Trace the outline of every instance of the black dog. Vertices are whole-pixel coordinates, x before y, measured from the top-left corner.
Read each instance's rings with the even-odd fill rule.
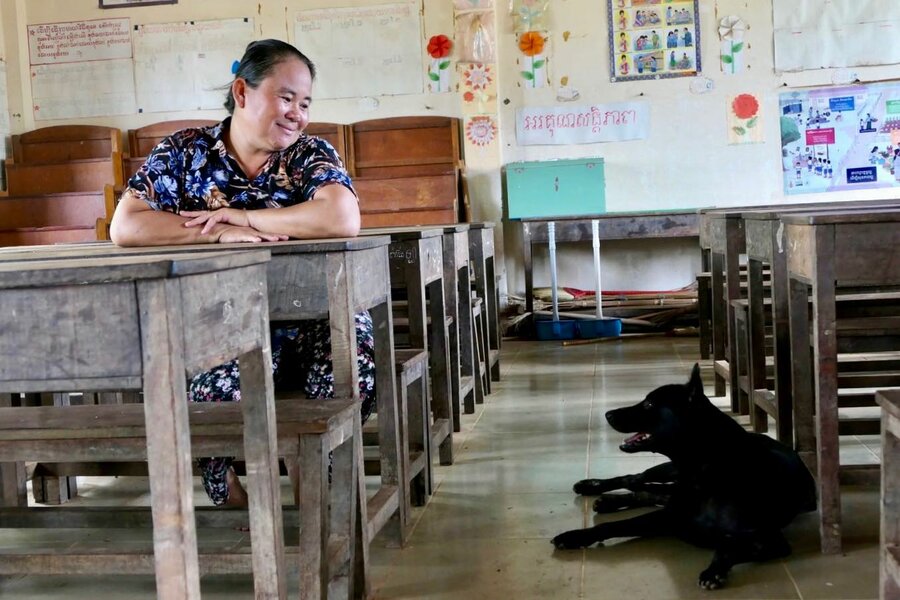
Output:
[[[699,574],[699,587],[712,590],[722,586],[731,567],[739,563],[774,559],[789,555],[791,550],[781,531],[796,515],[816,509],[815,483],[810,473],[794,451],[767,436],[750,433],[713,405],[704,394],[699,368],[696,364],[687,385],[667,385],[657,388],[636,406],[608,411],[605,416],[612,427],[621,433],[634,433],[619,448],[626,453],[649,451],[665,455],[671,460],[639,474],[605,479],[587,479],[574,484],[576,494],[600,495],[593,507],[598,512],[612,512],[624,508],[659,505],[663,508],[632,518],[563,533],[551,540],[558,549],[582,548],[615,537],[675,536],[699,546],[715,549],[711,564]],[[632,493],[603,494],[608,491],[625,488]]]

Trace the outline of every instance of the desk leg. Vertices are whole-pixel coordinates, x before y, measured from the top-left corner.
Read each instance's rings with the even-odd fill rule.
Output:
[[[260,324],[260,334],[265,341],[263,348],[245,354],[239,357],[241,381],[241,404],[244,421],[244,448],[248,474],[247,482],[248,487],[252,558],[255,592],[257,598],[287,598],[282,514],[276,433],[271,357],[267,327],[268,319],[262,318]],[[262,310],[263,316],[269,312],[265,305]]]
[[[488,346],[492,350],[490,370],[492,381],[500,381],[500,368],[499,355],[501,343],[499,312],[499,295],[495,270],[495,260],[493,255],[485,259],[485,272],[486,298],[488,318],[488,331],[489,335]]]
[[[472,389],[463,400],[464,404],[463,410],[465,414],[473,414],[475,410],[475,403],[483,404],[483,390],[480,383],[480,378],[475,360],[473,322],[469,276],[469,269],[468,264],[460,269],[456,278],[459,322],[459,342],[461,359],[460,364],[462,375],[472,378],[473,382]]]
[[[816,462],[814,422],[814,393],[812,384],[813,370],[812,357],[809,340],[808,300],[809,296],[808,285],[804,282],[790,278],[788,284],[788,304],[789,308],[791,384],[794,419],[794,437],[796,450],[812,473],[816,473],[817,469]]]
[[[452,415],[453,431],[458,433],[461,429],[461,391],[460,324],[459,303],[457,298],[458,286],[456,281],[458,273],[455,266],[454,234],[445,234],[442,241],[443,245],[443,264],[444,294],[443,298],[447,315],[451,321],[448,340]]]
[[[180,309],[180,286],[177,280],[138,282],[138,298],[141,316],[144,406],[153,525],[154,551],[157,597],[166,600],[200,600],[199,574],[193,500],[191,457],[184,360],[183,327]]]
[[[9,507],[27,507],[26,477],[24,463],[10,462],[0,463],[0,506]],[[0,407],[9,407],[13,406],[12,394],[6,393],[0,393]]]
[[[749,371],[748,375],[750,380],[748,395],[751,424],[755,432],[763,433],[768,430],[768,417],[766,411],[756,405],[754,398],[755,390],[760,389],[767,389],[765,338],[765,311],[763,293],[763,269],[761,261],[750,258],[748,262],[748,311]]]
[[[794,446],[794,418],[792,402],[791,345],[789,314],[789,300],[788,277],[785,252],[775,252],[770,268],[771,274],[771,303],[773,338],[774,383],[776,409],[778,414],[776,426],[776,439],[792,447]],[[773,240],[773,247],[778,247]]]
[[[813,318],[815,326],[813,333],[815,378],[817,464],[821,546],[823,554],[837,554],[841,552],[841,509],[839,479],[839,452],[837,370],[837,348],[834,261],[834,235],[831,228],[816,227],[815,265],[815,279],[813,283]]]
[[[453,399],[451,390],[449,338],[444,318],[445,312],[443,278],[428,284],[431,323],[429,351],[429,370],[433,384],[432,411],[434,415],[434,424],[431,431],[441,431],[441,422],[447,423],[447,435],[440,443],[438,451],[440,465],[453,465],[453,432],[457,430],[454,422]]]
[[[523,260],[525,284],[525,309],[526,313],[533,313],[534,309],[533,288],[533,250],[530,230],[528,224],[523,224]]]
[[[725,266],[724,257],[721,253],[711,253],[711,277],[713,354],[714,363],[726,360],[726,342],[728,329],[726,309],[724,273]],[[718,370],[714,368],[714,393],[716,397],[725,396],[726,382]]]

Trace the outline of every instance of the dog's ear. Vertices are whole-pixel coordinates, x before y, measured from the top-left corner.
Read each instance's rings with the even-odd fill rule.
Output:
[[[704,396],[702,379],[701,377],[699,364],[696,362],[692,369],[690,378],[687,385],[690,399],[693,400]]]

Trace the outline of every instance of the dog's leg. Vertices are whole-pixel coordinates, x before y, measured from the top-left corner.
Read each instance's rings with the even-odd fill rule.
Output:
[[[664,506],[670,496],[667,494],[660,494],[651,492],[639,491],[640,492],[617,493],[606,493],[602,494],[594,501],[593,506],[594,511],[598,513],[610,513],[627,509],[652,506]]]
[[[710,564],[699,576],[699,587],[710,590],[721,588],[724,584],[729,571],[734,565],[747,562],[756,562],[782,558],[789,555],[791,551],[790,546],[780,531],[762,533],[751,538],[731,538],[724,544],[716,548],[714,555]]]
[[[583,495],[599,495],[605,492],[621,489],[632,489],[646,483],[655,482],[662,483],[674,481],[677,477],[677,470],[673,463],[667,462],[650,468],[641,473],[604,479],[585,479],[574,484],[573,489],[576,494]]]
[[[554,537],[552,542],[557,549],[568,549],[583,548],[608,539],[620,537],[643,537],[667,535],[673,535],[675,531],[672,522],[672,515],[667,511],[662,509],[631,518],[607,523],[602,523],[590,528],[568,531]]]

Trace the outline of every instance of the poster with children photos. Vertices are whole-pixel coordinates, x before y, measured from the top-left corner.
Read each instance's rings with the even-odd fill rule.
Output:
[[[892,83],[814,89],[782,93],[779,98],[783,177],[785,194],[791,194],[855,190],[870,188],[900,187],[900,85]]]
[[[701,72],[699,26],[699,0],[607,0],[608,13],[609,49],[612,82],[694,76]]]

